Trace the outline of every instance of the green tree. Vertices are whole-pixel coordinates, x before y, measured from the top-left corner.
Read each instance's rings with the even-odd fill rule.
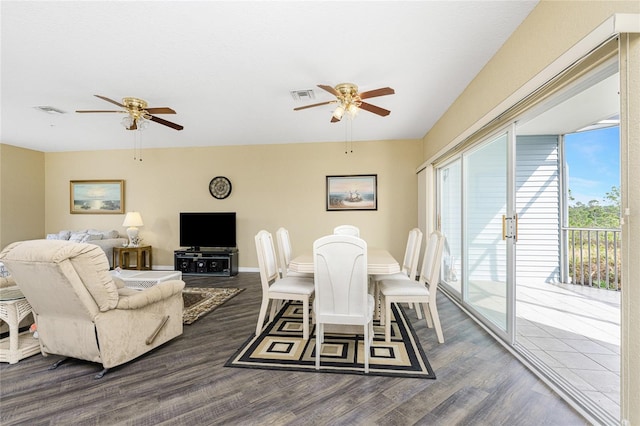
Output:
[[[569,206],[569,227],[580,228],[620,228],[620,191],[618,187],[614,186],[611,191],[606,193],[601,202],[597,200],[590,200],[587,205],[579,201],[574,204]],[[569,189],[569,199],[572,203],[575,199]]]

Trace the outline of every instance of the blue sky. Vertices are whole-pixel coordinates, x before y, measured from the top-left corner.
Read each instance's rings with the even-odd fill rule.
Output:
[[[602,204],[607,204],[603,200],[606,193],[610,191],[613,186],[620,187],[620,173],[619,126],[565,135],[565,157],[568,165],[569,187],[575,200],[586,204],[591,200],[597,200]]]

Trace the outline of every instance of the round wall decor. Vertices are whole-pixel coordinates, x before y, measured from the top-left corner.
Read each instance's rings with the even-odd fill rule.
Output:
[[[209,184],[209,191],[212,196],[217,199],[223,199],[227,198],[230,194],[232,190],[232,186],[230,180],[223,176],[217,176],[212,179]]]

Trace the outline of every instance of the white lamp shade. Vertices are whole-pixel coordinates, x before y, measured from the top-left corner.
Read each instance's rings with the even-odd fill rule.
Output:
[[[333,117],[334,117],[339,120],[341,119],[345,111],[345,110],[344,106],[340,105],[334,110]]]
[[[128,212],[125,217],[123,224],[123,226],[127,226],[127,234],[129,238],[129,247],[137,247],[139,242],[138,235],[138,226],[143,226],[143,222],[141,216],[139,212]]]
[[[129,116],[127,116],[122,119],[121,124],[127,129],[128,129],[132,126],[134,122],[132,118]]]
[[[141,216],[139,212],[127,212],[123,223],[122,226],[133,227],[143,226],[143,222]]]
[[[143,118],[140,118],[137,123],[138,130],[141,131],[145,130],[149,125],[149,121]]]

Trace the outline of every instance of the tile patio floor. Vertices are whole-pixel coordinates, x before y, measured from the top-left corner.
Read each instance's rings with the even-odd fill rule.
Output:
[[[516,293],[516,339],[517,343],[546,365],[570,387],[578,391],[588,399],[590,403],[598,406],[616,420],[620,418],[620,292],[566,284],[532,283],[518,283]]]

